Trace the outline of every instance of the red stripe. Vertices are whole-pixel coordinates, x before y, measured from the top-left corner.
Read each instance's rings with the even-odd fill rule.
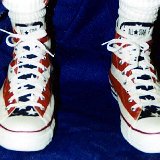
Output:
[[[8,80],[8,77],[7,77],[4,82],[3,95],[3,97],[5,102],[5,106],[9,106],[11,104],[17,103],[16,102],[15,98],[12,103],[8,103],[10,102],[8,101],[13,95],[12,91],[11,93],[10,91],[10,87],[11,89],[10,84]],[[11,114],[15,109],[15,107],[13,107],[8,110],[8,114]]]
[[[118,57],[113,53],[112,56],[112,63],[116,68],[122,72],[129,64],[125,62],[124,63],[120,65],[120,61],[123,60]]]
[[[44,113],[45,113],[48,106],[51,100],[52,93],[51,88],[51,80],[49,77],[47,84],[46,82],[45,91],[42,92],[43,96],[45,97],[44,100],[42,100],[39,98],[37,102],[41,104],[43,104],[41,105],[45,107],[44,108],[46,109],[42,110],[38,107],[35,107],[36,109],[43,118]],[[46,53],[46,59],[42,60],[44,59],[40,60],[40,63],[46,67],[47,68],[50,66],[52,66],[49,55]],[[40,73],[44,73],[43,72],[40,68],[39,71]]]
[[[48,36],[44,36],[46,37],[43,37],[39,39],[38,40],[42,43],[43,43],[47,42],[50,38]],[[17,43],[19,40],[19,38],[13,38],[13,42]]]
[[[109,74],[111,82],[119,97],[120,98],[123,105],[130,115],[136,120],[139,116],[141,112],[141,108],[140,107],[135,110],[137,111],[133,111],[132,112],[131,107],[135,105],[137,103],[134,101],[130,102],[127,100],[131,97],[130,96],[119,82],[112,74],[110,71],[110,76]]]

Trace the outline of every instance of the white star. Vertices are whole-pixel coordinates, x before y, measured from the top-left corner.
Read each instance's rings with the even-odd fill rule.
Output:
[[[160,107],[157,107],[157,111],[160,111]]]
[[[19,110],[21,110],[26,109],[26,105],[21,105],[19,108]]]
[[[157,113],[151,113],[151,116],[158,117],[159,117],[159,114]]]
[[[36,113],[37,112],[33,110],[33,109],[32,107],[30,111],[27,111],[28,115],[35,115]]]

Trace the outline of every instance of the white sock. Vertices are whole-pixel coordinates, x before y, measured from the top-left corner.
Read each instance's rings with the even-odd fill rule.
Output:
[[[44,8],[45,8],[47,1],[48,0],[3,0],[2,2],[3,4],[9,11],[23,13],[28,13],[38,11]]]
[[[119,12],[118,10],[119,15],[119,19],[125,19],[129,21],[143,22],[152,23],[156,20],[158,14],[158,10],[160,5],[160,0],[119,0]]]
[[[33,23],[37,22],[41,23],[40,27],[44,28],[44,29],[46,28],[45,19],[46,12],[46,8],[45,8],[48,1],[49,0],[3,0],[2,2],[5,7],[9,10],[9,16],[11,20],[12,25],[14,29],[15,30],[19,32],[19,31],[22,27],[19,26],[19,24],[27,24],[28,26]],[[36,26],[36,28],[30,26],[30,30],[35,30],[40,26]],[[20,31],[23,32],[23,31],[24,30]],[[18,28],[17,26],[18,24]]]

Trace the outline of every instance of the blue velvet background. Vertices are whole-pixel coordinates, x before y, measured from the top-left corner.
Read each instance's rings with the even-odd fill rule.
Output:
[[[54,51],[56,47],[56,56],[53,61],[55,68],[54,90],[56,99],[56,124],[55,134],[52,142],[45,150],[38,152],[29,152],[31,153],[9,151],[2,148],[0,148],[0,160],[75,160],[160,160],[160,154],[145,154],[136,150],[124,140],[120,132],[119,110],[117,104],[111,95],[108,80],[108,73],[111,61],[111,53],[106,51],[106,47],[102,47],[101,43],[110,40],[114,37],[115,23],[117,16],[118,4],[118,0],[62,0],[52,1],[50,0],[50,7],[48,7],[48,14],[49,32],[52,38]],[[12,48],[7,47],[5,43],[5,34],[0,33],[0,84],[1,86],[6,75],[8,64],[11,58],[11,54]],[[11,30],[9,19],[7,17],[0,20],[0,27],[7,30]],[[3,11],[3,7],[1,3],[0,10]]]

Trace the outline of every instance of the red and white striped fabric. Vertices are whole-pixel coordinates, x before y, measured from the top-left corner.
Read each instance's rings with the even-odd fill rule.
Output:
[[[50,39],[47,35],[46,31],[42,29],[33,32],[29,32],[31,26],[26,26],[22,25],[23,29],[29,27],[24,34],[18,33],[11,33],[1,29],[1,31],[5,32],[9,34],[6,40],[6,42],[10,47],[14,47],[13,58],[9,65],[8,74],[0,91],[0,136],[3,137],[0,141],[0,145],[5,148],[12,150],[21,151],[36,151],[44,149],[52,140],[53,132],[55,124],[54,115],[54,97],[52,92],[51,81],[51,75],[53,68],[50,60],[50,56],[55,56],[48,51],[50,47]],[[9,38],[13,38],[13,43],[10,42]]]
[[[133,146],[139,150],[149,153],[155,153],[160,152],[160,89],[157,76],[154,67],[151,62],[150,55],[150,49],[152,29],[153,29],[152,24],[136,22],[125,22],[121,24],[121,29],[117,26],[115,39],[103,44],[107,44],[107,49],[112,52],[112,62],[109,77],[111,85],[112,92],[114,96],[118,102],[120,108],[121,126],[121,131],[125,139]]]

